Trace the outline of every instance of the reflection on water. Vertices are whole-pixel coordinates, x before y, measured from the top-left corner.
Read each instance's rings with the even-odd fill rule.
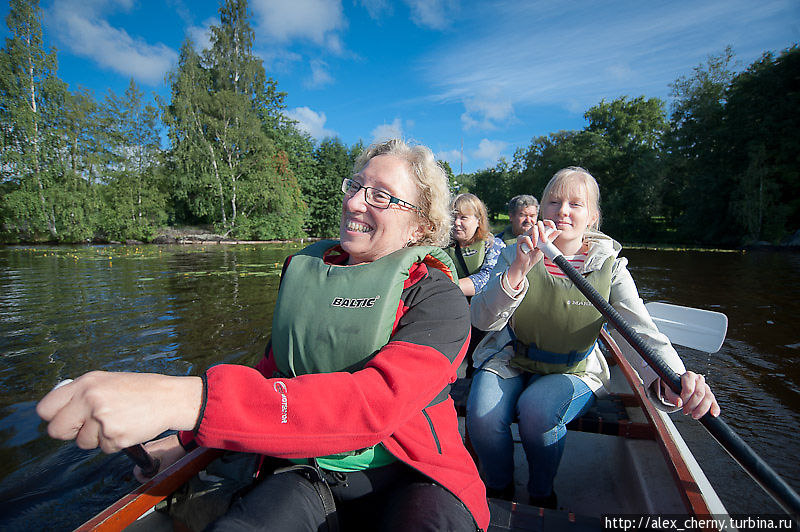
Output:
[[[645,300],[656,300],[722,312],[728,316],[729,326],[726,340],[719,352],[711,355],[679,348],[688,368],[706,375],[721,405],[723,419],[771,466],[796,490],[800,492],[800,444],[795,436],[800,422],[800,330],[796,317],[800,316],[800,254],[767,252],[729,253],[649,251],[633,250],[623,253],[630,259],[630,269]],[[732,512],[780,512],[779,507],[750,479],[706,432],[700,424],[675,414],[673,419],[728,508]]]
[[[202,247],[17,247],[0,249],[0,530],[71,530],[138,484],[130,477],[131,465],[124,456],[81,451],[74,444],[50,440],[34,411],[35,403],[60,380],[94,370],[159,372],[176,375],[198,375],[214,363],[254,363],[261,355],[269,333],[281,266],[285,257],[300,245],[214,246]],[[800,489],[800,447],[793,435],[800,420],[800,329],[795,324],[800,311],[800,253],[709,253],[631,250],[624,253],[644,299],[722,311],[730,318],[728,338],[719,353],[711,355],[680,349],[690,369],[706,374],[721,402],[725,420],[796,489]],[[738,512],[777,512],[777,508],[734,464],[698,423],[677,415],[673,418],[730,510]]]
[[[108,457],[100,453],[80,451],[74,444],[49,439],[34,410],[35,403],[59,381],[93,370],[158,372],[175,375],[200,374],[212,364],[231,362],[253,364],[262,353],[269,333],[281,266],[285,257],[300,248],[298,244],[261,246],[157,247],[20,247],[0,249],[0,529],[39,529],[62,530],[73,528],[137,485],[131,474],[131,464],[123,455]]]

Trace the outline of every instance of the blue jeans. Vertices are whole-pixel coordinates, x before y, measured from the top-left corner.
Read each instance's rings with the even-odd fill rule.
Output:
[[[567,374],[524,374],[507,380],[488,370],[478,370],[474,374],[467,403],[466,425],[470,440],[479,458],[485,484],[491,489],[502,489],[513,481],[513,441],[510,426],[516,416],[519,420],[519,430],[529,469],[528,493],[533,497],[547,497],[552,491],[554,478],[563,453],[567,423],[586,412],[596,399],[588,386],[576,376]]]

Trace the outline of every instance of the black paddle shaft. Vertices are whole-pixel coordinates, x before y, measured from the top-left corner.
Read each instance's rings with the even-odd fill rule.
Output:
[[[800,496],[719,417],[715,417],[707,413],[699,421],[722,446],[740,465],[796,522],[800,523]],[[681,390],[680,376],[669,367],[662,357],[655,352],[650,346],[644,343],[639,335],[622,317],[567,260],[563,255],[558,255],[553,260],[565,274],[625,339],[655,371],[658,375],[678,395]]]
[[[151,456],[140,443],[123,449],[123,451],[134,463],[140,467],[143,476],[147,478],[151,478],[158,472],[160,465],[160,460]]]

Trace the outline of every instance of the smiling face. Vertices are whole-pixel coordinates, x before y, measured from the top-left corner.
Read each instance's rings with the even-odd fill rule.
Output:
[[[574,249],[582,244],[583,235],[587,228],[595,225],[599,216],[596,206],[596,202],[589,197],[585,184],[578,180],[572,179],[560,186],[550,190],[542,203],[542,218],[553,221],[558,229],[562,231],[555,243],[563,252],[573,254],[578,252]]]
[[[514,235],[518,236],[531,229],[536,222],[538,211],[537,207],[533,206],[529,206],[518,210],[510,216],[510,221]]]
[[[456,212],[454,216],[454,230],[453,234],[456,241],[463,247],[469,244],[473,238],[479,226],[479,220],[477,216],[464,212]]]
[[[421,229],[419,217],[416,212],[392,207],[387,209],[382,209],[371,206],[365,200],[365,193],[363,189],[351,196],[344,195],[340,228],[341,247],[350,255],[348,264],[358,264],[371,262],[405,247],[410,242],[415,242],[420,238]],[[362,185],[380,190],[415,205],[418,204],[419,192],[405,161],[393,155],[380,155],[371,159],[363,169],[352,178]]]

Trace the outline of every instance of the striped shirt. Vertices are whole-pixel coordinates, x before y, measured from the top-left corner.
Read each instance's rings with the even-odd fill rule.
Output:
[[[574,267],[579,271],[582,271],[585,262],[588,254],[588,252],[584,252],[571,256],[564,255],[564,258]],[[547,272],[552,275],[557,277],[566,278],[567,276],[563,273],[559,267],[548,258],[544,256],[544,265]]]

